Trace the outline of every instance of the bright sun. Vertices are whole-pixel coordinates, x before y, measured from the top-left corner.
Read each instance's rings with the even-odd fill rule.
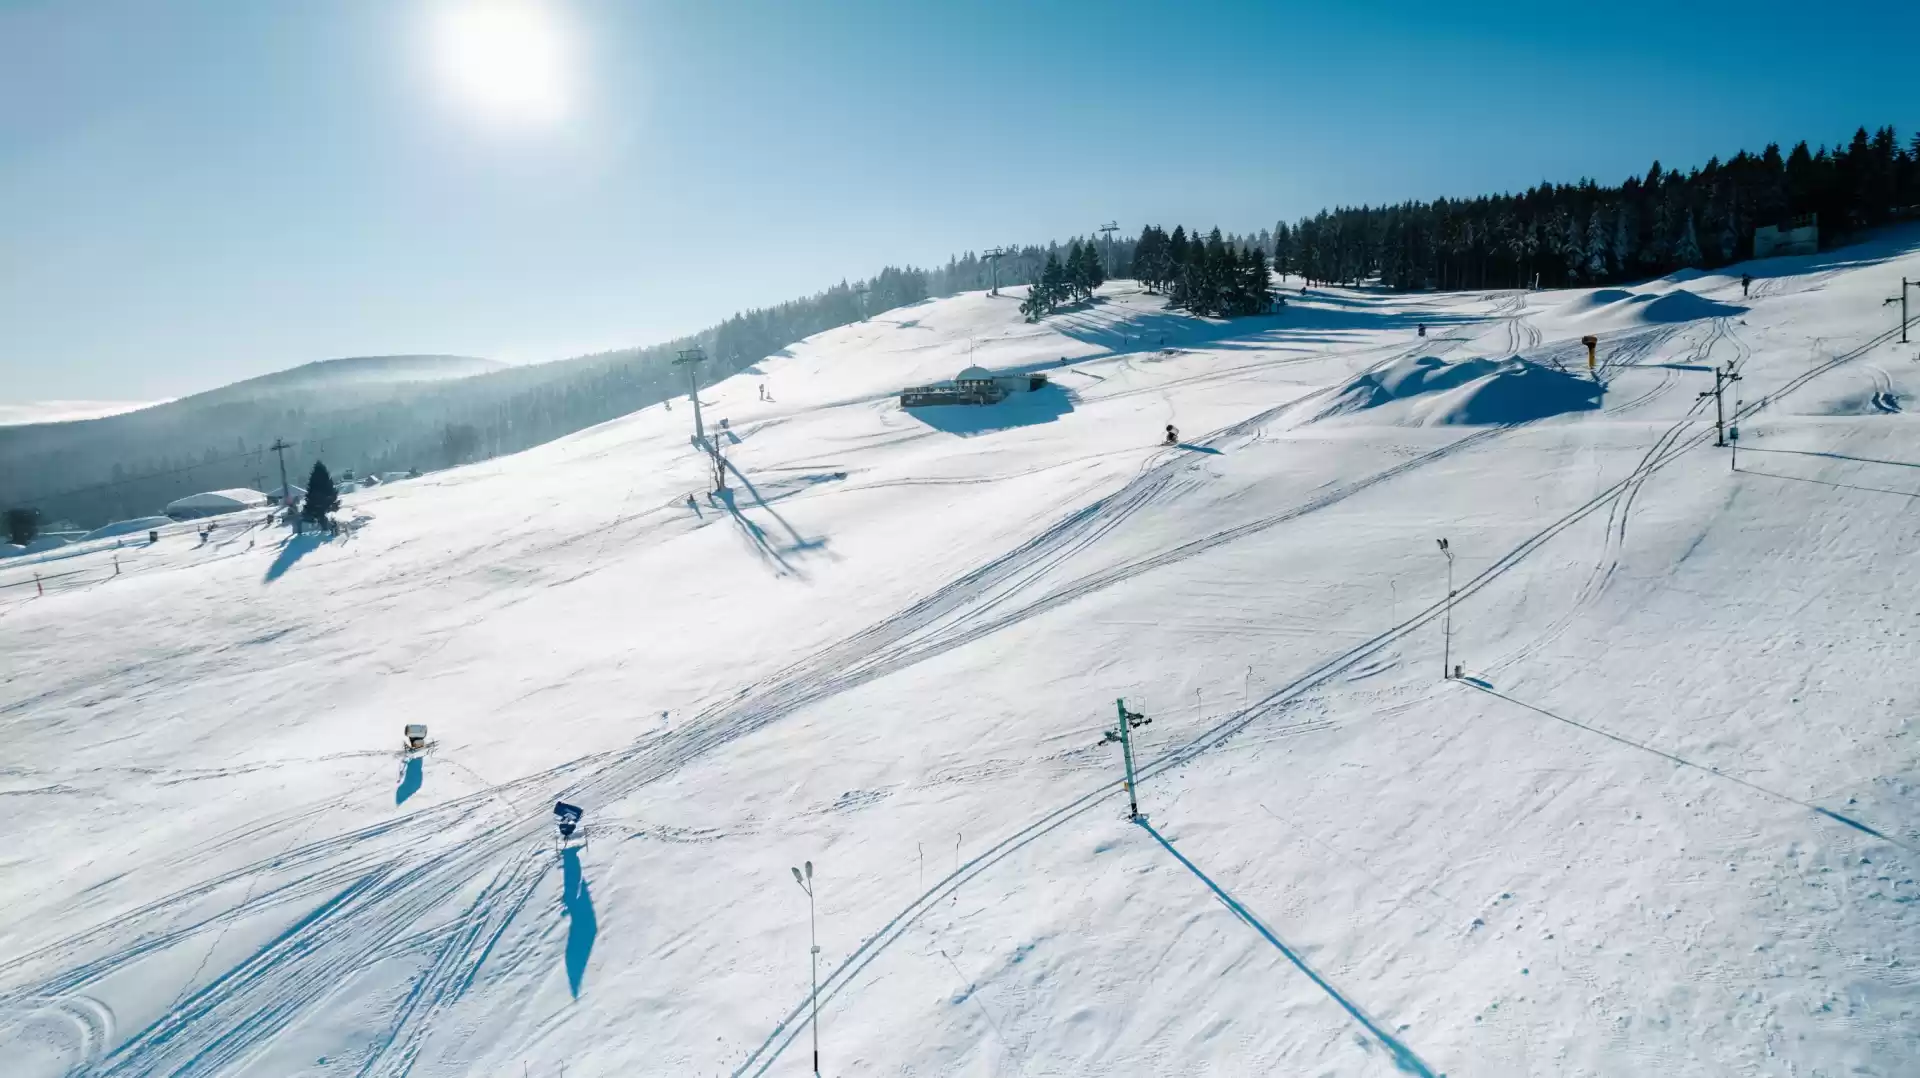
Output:
[[[434,14],[431,36],[434,63],[441,82],[465,105],[478,111],[484,119],[519,125],[548,125],[565,118],[573,101],[574,57],[557,5],[543,0],[445,0]]]

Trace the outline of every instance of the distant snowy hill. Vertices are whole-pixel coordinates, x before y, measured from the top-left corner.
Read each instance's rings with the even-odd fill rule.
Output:
[[[726,460],[727,493],[712,497],[684,398],[522,452],[346,495],[339,538],[288,537],[255,512],[3,562],[0,583],[0,1056],[10,1077],[803,1075],[812,1071],[810,914],[817,926],[820,1073],[832,1075],[1907,1075],[1920,1055],[1920,627],[1914,623],[1920,369],[1882,300],[1920,265],[1911,232],[1843,251],[1690,273],[1622,289],[1427,293],[1315,288],[1269,318],[1188,319],[1126,280],[1035,325],[1018,318],[1019,289],[923,302],[808,338],[701,394]],[[902,411],[897,392],[975,366],[1046,373],[1049,386],[998,405]],[[1120,707],[1152,720],[1130,728],[1143,820],[1129,821],[1114,728]],[[585,847],[560,850],[552,810],[562,800],[585,809]],[[1737,371],[1723,402],[1740,456],[1716,445],[1713,367]],[[426,723],[435,747],[414,761],[399,755],[403,724]],[[812,863],[812,909],[792,870]]]
[[[67,422],[111,416],[146,408],[162,402],[152,401],[115,401],[54,400],[0,405],[0,426],[13,426]]]
[[[181,399],[181,403],[204,403],[251,399],[281,393],[399,384],[446,381],[500,370],[507,365],[490,359],[445,355],[394,355],[331,359],[312,362],[278,372],[249,379]]]

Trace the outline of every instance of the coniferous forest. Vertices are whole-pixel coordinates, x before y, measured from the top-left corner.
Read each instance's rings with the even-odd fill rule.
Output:
[[[1920,136],[1903,146],[1890,126],[1828,148],[1769,146],[1681,171],[1658,164],[1616,185],[1544,183],[1520,193],[1334,209],[1245,235],[1147,227],[1133,240],[1096,237],[1004,248],[997,260],[972,251],[930,269],[889,267],[868,280],[836,285],[814,295],[742,313],[691,337],[654,345],[437,381],[354,389],[249,393],[244,383],[125,415],[81,422],[0,428],[0,507],[36,507],[44,522],[66,518],[83,527],[155,512],[169,500],[198,491],[276,482],[277,461],[265,448],[277,437],[297,443],[289,468],[323,454],[338,465],[370,471],[440,467],[517,451],[685,393],[684,370],[671,365],[677,349],[699,344],[710,358],[698,371],[703,384],[747,369],[804,337],[927,298],[1001,285],[1031,284],[1020,311],[1031,319],[1089,298],[1105,279],[1133,277],[1179,310],[1217,318],[1267,312],[1273,303],[1270,275],[1407,290],[1579,286],[1655,276],[1686,267],[1710,268],[1750,257],[1755,228],[1817,213],[1822,247],[1839,245],[1864,230],[1920,213]]]
[[[1594,284],[1658,275],[1688,267],[1710,268],[1750,257],[1756,228],[1816,213],[1823,248],[1868,228],[1913,215],[1920,204],[1920,136],[1903,150],[1891,126],[1870,134],[1862,127],[1844,147],[1811,151],[1803,141],[1784,155],[1776,144],[1683,172],[1654,163],[1646,173],[1614,186],[1545,183],[1519,194],[1331,210],[1273,230],[1267,241],[1279,270],[1317,282],[1354,283],[1372,279],[1394,289],[1451,289]]]

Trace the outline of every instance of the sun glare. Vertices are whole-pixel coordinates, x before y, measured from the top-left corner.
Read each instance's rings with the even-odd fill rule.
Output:
[[[543,0],[449,0],[436,10],[431,31],[434,62],[440,80],[451,94],[486,120],[518,125],[548,125],[564,119],[572,105],[575,58],[557,5]]]

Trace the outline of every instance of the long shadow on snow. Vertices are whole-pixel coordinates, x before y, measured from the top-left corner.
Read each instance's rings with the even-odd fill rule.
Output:
[[[326,537],[318,532],[299,532],[283,542],[279,553],[266,572],[263,583],[271,583],[281,578],[296,562],[326,541]]]
[[[1040,389],[1013,395],[993,405],[938,405],[904,409],[907,415],[937,430],[963,437],[968,437],[1011,428],[1052,422],[1073,411],[1073,396],[1064,386],[1050,383]]]
[[[584,879],[577,847],[562,850],[563,882],[563,905],[569,921],[568,937],[565,952],[565,963],[571,995],[578,999],[585,969],[597,937],[597,919],[587,883]]]
[[[1548,718],[1665,760],[1702,774],[1741,786],[1775,800],[1813,812],[1873,837],[1913,851],[1914,847],[1871,826],[1813,803],[1730,774],[1717,767],[1700,764],[1645,743],[1575,720],[1505,694],[1473,679],[1461,679],[1460,683],[1467,684],[1481,692]]]
[[[775,544],[763,528],[743,514],[735,502],[734,492],[730,489],[719,492],[716,496],[736,525],[753,545],[756,552],[775,567],[779,575],[802,576],[800,572],[784,555],[782,549]]]
[[[1366,1013],[1341,993],[1242,904],[1200,869],[1144,818],[1135,821],[1188,870],[1206,885],[1228,910],[1255,930],[1346,1011],[1389,1051],[1397,1069],[1404,1073],[1433,1078],[1434,1072],[1410,1048],[1382,1028]]]
[[[1872,458],[1865,458],[1830,452],[1818,451],[1759,448],[1748,446],[1742,446],[1740,451],[1748,453],[1772,453],[1820,457],[1848,461],[1911,468],[1920,468],[1920,463],[1894,461]]]
[[[1740,474],[1757,476],[1822,485],[1837,489],[1844,489],[1887,494],[1912,498],[1920,498],[1920,493],[1881,488],[1869,487],[1827,480],[1785,475],[1751,469],[1734,467],[1734,471]]]
[[[406,760],[401,779],[395,793],[395,805],[402,805],[423,787],[423,760],[416,757]]]
[[[786,546],[777,545],[764,529],[744,515],[737,503],[733,489],[720,492],[718,497],[736,523],[762,556],[777,566],[783,574],[801,575],[785,555],[823,550],[827,542],[824,537],[805,538],[783,517],[770,506],[757,487],[732,461],[724,461],[725,466],[735,477],[738,485],[752,500],[752,506],[766,513],[786,532],[789,542]],[[803,477],[804,488],[826,480],[843,478],[845,473],[828,473],[828,475]]]

